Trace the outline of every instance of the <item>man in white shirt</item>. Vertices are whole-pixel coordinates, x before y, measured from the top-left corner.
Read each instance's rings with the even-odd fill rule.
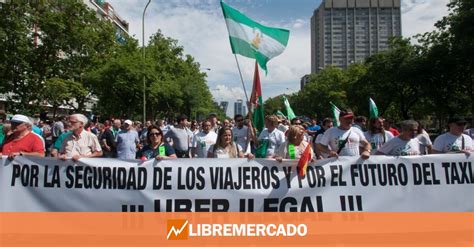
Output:
[[[248,127],[244,125],[244,119],[242,115],[238,114],[234,116],[234,118],[236,126],[232,128],[233,137],[233,141],[238,145],[239,145],[241,149],[244,153],[247,149],[248,139],[249,132]]]
[[[375,154],[377,151],[379,149],[387,142],[394,138],[393,134],[390,132],[385,130],[383,126],[383,118],[379,117],[375,118],[373,118],[369,119],[368,131],[364,132],[364,134],[367,140],[371,145],[371,154]]]
[[[267,146],[265,150],[263,150],[265,154],[264,156],[267,158],[273,157],[276,151],[286,140],[285,135],[283,132],[277,129],[278,123],[278,119],[275,115],[265,116],[265,128],[260,134],[257,141],[257,146],[263,147]],[[258,157],[262,155],[257,153]]]
[[[378,155],[393,155],[397,156],[420,155],[420,142],[416,137],[418,133],[418,122],[411,120],[406,120],[401,123],[402,133],[398,136],[385,143],[376,153]]]
[[[472,141],[471,137],[463,133],[466,126],[467,122],[464,118],[457,116],[451,117],[448,122],[449,132],[448,132],[437,137],[434,142],[433,149],[433,153],[457,153],[461,152],[464,153],[469,154],[474,151],[473,141]]]
[[[193,157],[204,158],[206,158],[209,150],[210,146],[215,144],[217,139],[217,135],[214,131],[210,131],[211,129],[211,125],[210,121],[206,120],[202,122],[202,131],[194,135],[192,146]]]
[[[370,156],[371,148],[370,144],[366,139],[363,133],[360,129],[353,127],[354,115],[351,110],[340,111],[339,117],[340,125],[327,130],[324,134],[319,144],[319,148],[323,153],[327,153],[329,157],[348,156],[359,156],[363,159],[368,159]]]

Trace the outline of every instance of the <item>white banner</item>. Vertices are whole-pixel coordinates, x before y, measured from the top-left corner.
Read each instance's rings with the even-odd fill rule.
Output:
[[[474,192],[473,155],[455,154],[405,157],[373,156],[367,161],[351,157],[334,158],[311,164],[305,177],[299,177],[295,160],[279,163],[273,160],[258,159],[250,161],[243,159],[185,159],[158,161],[141,161],[98,158],[81,160],[77,162],[45,158],[18,157],[11,161],[4,156],[0,168],[0,211],[32,211],[145,212],[178,212],[182,211],[203,212],[352,212],[453,212],[474,211]]]

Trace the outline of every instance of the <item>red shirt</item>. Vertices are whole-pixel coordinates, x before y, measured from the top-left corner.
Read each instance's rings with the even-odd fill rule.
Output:
[[[14,140],[13,134],[7,139],[3,145],[2,151],[2,155],[8,155],[12,153],[23,152],[29,153],[34,152],[44,154],[45,150],[44,149],[43,141],[40,138],[40,137],[35,134],[31,132],[18,140]]]
[[[394,128],[390,127],[389,130],[395,137],[399,136],[400,134],[398,130]]]

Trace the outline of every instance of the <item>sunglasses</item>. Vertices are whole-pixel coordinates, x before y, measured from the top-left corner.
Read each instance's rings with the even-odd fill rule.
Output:
[[[11,125],[14,126],[18,126],[24,123],[22,122],[11,122]]]
[[[159,132],[158,132],[154,133],[150,133],[149,136],[159,136],[163,134]]]

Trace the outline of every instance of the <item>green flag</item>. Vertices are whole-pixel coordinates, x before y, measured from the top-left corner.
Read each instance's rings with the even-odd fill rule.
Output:
[[[331,112],[332,110],[334,120],[333,121],[334,126],[336,127],[340,125],[339,119],[340,109],[335,105],[331,102],[330,101],[331,107]]]
[[[287,117],[283,114],[285,113],[282,113],[279,109],[276,113],[277,116],[281,116],[285,118]]]
[[[230,42],[233,54],[239,54],[243,56],[256,59],[261,68],[267,72],[267,68],[266,63],[272,58],[277,56],[283,52],[287,45],[289,37],[289,30],[264,26],[254,21],[235,9],[220,1],[227,26],[228,29]]]
[[[372,118],[377,118],[379,116],[378,109],[375,103],[372,98],[369,98],[369,117]]]
[[[292,119],[296,118],[296,116],[291,107],[287,98],[285,97],[287,96],[283,96],[284,105],[285,105],[287,113],[288,118],[291,122]]]

